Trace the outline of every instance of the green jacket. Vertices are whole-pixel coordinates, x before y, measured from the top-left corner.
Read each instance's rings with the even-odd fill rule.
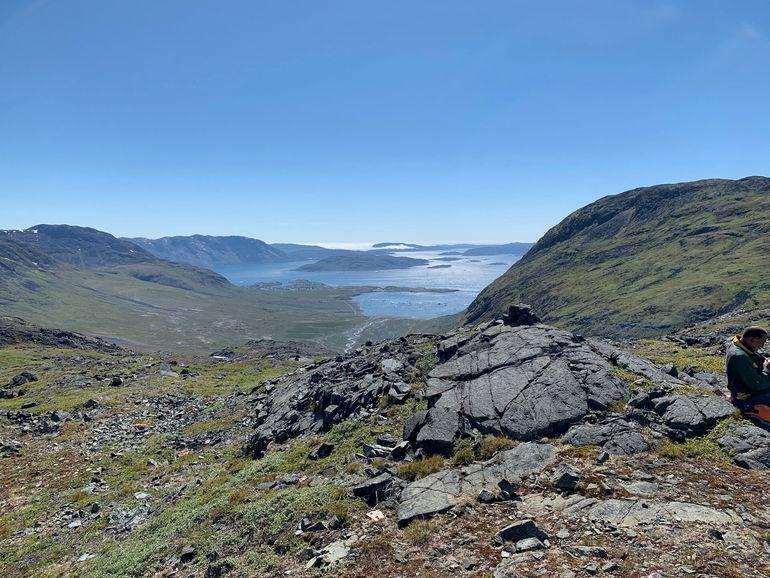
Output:
[[[770,390],[770,374],[763,369],[764,358],[759,354],[749,348],[736,336],[727,347],[726,358],[726,368],[728,380],[728,387],[736,399],[742,400],[756,394]]]

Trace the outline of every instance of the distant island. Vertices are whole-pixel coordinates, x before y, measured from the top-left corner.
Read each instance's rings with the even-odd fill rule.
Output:
[[[429,264],[428,260],[403,257],[395,257],[387,255],[374,255],[362,253],[362,254],[337,255],[324,258],[314,263],[304,265],[294,270],[301,271],[369,271],[403,269]]]
[[[433,265],[428,267],[428,269],[432,269],[449,268],[452,266],[448,264],[441,264],[439,265]]]

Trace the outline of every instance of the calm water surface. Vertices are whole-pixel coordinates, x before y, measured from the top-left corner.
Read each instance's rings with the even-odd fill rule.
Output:
[[[296,271],[297,267],[313,261],[219,267],[216,271],[235,284],[246,285],[262,282],[277,282],[286,283],[301,279],[319,282],[334,286],[388,286],[454,289],[453,293],[367,293],[354,298],[365,315],[374,316],[405,317],[426,319],[456,313],[467,307],[483,288],[506,271],[520,257],[511,255],[461,257],[456,261],[444,261],[438,252],[403,252],[396,255],[430,260],[428,265],[396,270],[372,271],[330,271],[318,272]],[[435,265],[451,265],[446,268],[429,268]]]

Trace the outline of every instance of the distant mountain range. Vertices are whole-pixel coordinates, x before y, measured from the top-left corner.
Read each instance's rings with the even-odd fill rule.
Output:
[[[770,178],[750,177],[738,180],[716,179],[641,188],[603,198],[578,210],[547,232],[526,255],[482,292],[465,311],[464,322],[471,323],[500,316],[512,302],[522,301],[532,305],[536,313],[549,323],[586,333],[622,337],[634,337],[661,334],[740,308],[770,304]]]
[[[201,267],[161,259],[134,243],[91,228],[62,225],[38,225],[25,230],[0,231],[0,313],[19,317],[42,325],[60,327],[106,338],[133,348],[209,352],[214,348],[266,337],[294,340],[314,340],[335,348],[344,348],[350,331],[365,319],[349,301],[361,288],[296,285],[289,291],[267,291],[252,287],[236,287],[219,274]],[[385,337],[399,330],[382,327]]]
[[[330,257],[370,255],[375,254],[384,255],[396,252],[421,251],[454,251],[458,254],[467,255],[484,255],[505,254],[522,255],[533,245],[529,243],[512,243],[500,245],[450,244],[442,245],[420,245],[408,243],[380,243],[373,245],[372,249],[363,251],[324,248],[319,246],[287,243],[268,244],[258,239],[239,236],[221,236],[193,235],[187,236],[164,237],[158,239],[136,238],[126,238],[122,239],[137,245],[158,258],[210,268],[233,265],[287,262],[324,259]],[[362,269],[341,269],[345,270],[364,270]]]

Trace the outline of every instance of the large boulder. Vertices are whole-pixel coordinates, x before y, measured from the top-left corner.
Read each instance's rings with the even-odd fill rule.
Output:
[[[729,417],[735,413],[735,407],[728,401],[721,397],[692,394],[675,394],[658,398],[652,401],[652,406],[655,412],[659,415],[666,426],[677,433],[681,432],[684,437],[688,437],[704,433],[722,419]]]
[[[430,372],[427,393],[430,409],[457,413],[472,427],[483,433],[503,434],[515,439],[528,440],[561,433],[592,411],[605,409],[612,404],[630,397],[627,387],[614,373],[612,364],[582,339],[570,333],[542,325],[511,327],[494,323],[465,341],[453,336],[450,344],[440,344],[439,349],[449,358]],[[426,416],[421,427],[431,426],[430,418]]]

